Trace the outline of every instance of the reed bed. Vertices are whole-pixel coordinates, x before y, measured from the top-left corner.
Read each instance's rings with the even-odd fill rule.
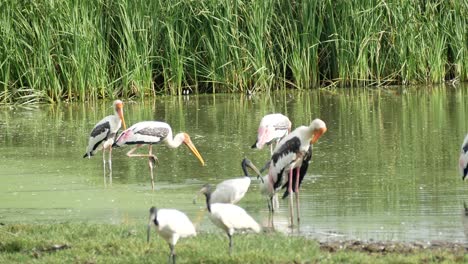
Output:
[[[420,83],[425,84],[466,81],[468,76],[467,42],[468,3],[460,0],[434,1],[386,0],[353,1],[311,0],[281,1],[201,0],[158,1],[126,0],[42,0],[36,1],[6,0],[0,3],[0,103],[40,101],[92,100],[109,97],[144,97],[159,94],[180,95],[185,88],[202,93],[271,91],[279,89],[309,89],[324,86],[350,87],[367,85],[410,84]]]

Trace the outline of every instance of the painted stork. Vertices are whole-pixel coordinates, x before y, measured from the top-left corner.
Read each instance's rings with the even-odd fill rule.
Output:
[[[176,263],[176,256],[174,248],[179,238],[189,237],[192,236],[196,236],[196,231],[194,225],[184,213],[175,209],[158,209],[154,206],[150,208],[150,212],[149,221],[147,229],[147,242],[151,241],[150,240],[151,226],[156,226],[156,231],[168,244],[170,249],[169,262]]]
[[[461,147],[459,161],[459,170],[461,177],[462,175],[462,180],[464,180],[467,178],[468,172],[468,135],[466,135]]]
[[[101,147],[103,150],[104,182],[105,184],[106,170],[106,163],[105,154],[106,150],[109,152],[108,157],[109,174],[111,183],[112,179],[112,164],[111,160],[112,150],[112,146],[117,133],[123,123],[124,130],[126,126],[123,114],[123,102],[120,100],[115,100],[113,103],[113,107],[115,112],[114,115],[107,116],[101,120],[95,125],[90,134],[88,145],[86,152],[83,157],[84,158],[93,156]]]
[[[301,126],[297,128],[291,133],[281,140],[275,149],[271,159],[268,177],[268,184],[267,188],[271,198],[279,188],[283,185],[283,181],[288,183],[288,187],[287,191],[289,194],[293,192],[292,184],[295,183],[295,195],[297,215],[298,223],[299,221],[299,186],[301,169],[304,159],[312,146],[310,145],[316,143],[317,141],[327,129],[325,124],[321,119],[316,119],[311,122],[310,126]],[[291,194],[290,197],[289,206],[291,221],[291,227],[293,224],[293,199]],[[293,181],[293,170],[296,169],[296,179]],[[289,178],[285,180],[283,176],[287,175],[289,173]]]
[[[235,204],[240,201],[248,190],[251,183],[251,179],[247,169],[248,166],[258,174],[256,175],[261,175],[257,168],[253,165],[251,161],[244,157],[241,164],[244,176],[239,178],[229,179],[217,184],[216,188],[211,194],[211,203],[226,203]],[[194,200],[194,204],[196,199],[197,195]]]
[[[258,129],[258,133],[257,140],[250,148],[255,148],[262,149],[265,145],[269,145],[271,153],[273,153],[273,143],[278,143],[280,139],[287,135],[291,130],[291,123],[288,117],[281,114],[278,113],[274,114],[269,114],[264,116],[261,121]]]
[[[143,121],[133,125],[121,133],[115,142],[113,146],[118,147],[125,145],[137,145],[127,153],[127,157],[148,157],[149,161],[148,162],[151,176],[152,190],[154,190],[154,181],[153,172],[154,164],[157,158],[152,151],[152,145],[163,142],[168,146],[172,148],[177,148],[183,143],[191,150],[204,166],[204,160],[192,142],[189,135],[184,132],[178,134],[173,137],[173,134],[170,125],[164,122],[156,121]],[[143,146],[144,145],[149,145],[149,154],[133,154],[134,151]]]
[[[210,220],[217,226],[226,232],[228,236],[229,240],[229,254],[232,254],[232,237],[236,230],[252,230],[257,233],[261,231],[261,227],[245,210],[238,206],[233,204],[223,203],[211,203],[211,196],[212,192],[210,184],[206,184],[200,192],[204,194],[206,198],[206,202],[207,208],[210,214],[209,215]]]
[[[297,184],[297,178],[293,178],[292,187],[292,191],[296,194],[296,190],[300,189],[301,184],[307,172],[312,156],[312,147],[310,147],[308,151],[304,155],[301,167],[299,169],[299,181]],[[286,183],[285,182],[281,188],[282,189],[286,189],[284,193],[283,194],[282,199],[284,199],[290,195],[289,191],[287,187],[289,186],[289,178]]]

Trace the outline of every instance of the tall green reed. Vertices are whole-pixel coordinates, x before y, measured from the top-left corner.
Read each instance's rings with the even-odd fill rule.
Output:
[[[36,97],[37,101],[88,100],[111,97],[129,97],[142,98],[159,94],[180,95],[185,87],[200,92],[266,92],[286,88],[307,89],[329,85],[346,87],[351,86],[423,83],[441,83],[447,80],[454,82],[467,80],[468,70],[466,30],[468,7],[465,2],[456,0],[438,1],[382,0],[360,1],[260,1],[216,0],[145,1],[111,0],[33,1],[6,0],[0,3],[0,103],[12,103],[24,96]]]

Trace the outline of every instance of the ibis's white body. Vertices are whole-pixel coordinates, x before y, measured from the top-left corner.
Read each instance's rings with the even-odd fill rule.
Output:
[[[189,237],[192,236],[196,236],[196,231],[194,226],[185,213],[182,212],[175,209],[159,209],[157,212],[157,220],[158,224],[156,228],[157,233],[168,243],[173,246],[175,246],[179,238]]]
[[[245,176],[226,180],[218,184],[215,189],[210,196],[210,203],[229,203],[234,204],[240,201],[245,195],[249,188],[251,183],[251,179],[248,172],[247,168],[249,167],[256,172],[259,177],[260,173],[256,167],[247,158],[243,158],[241,165]]]
[[[227,203],[234,204],[240,201],[244,196],[248,190],[251,183],[251,178],[247,176],[226,180],[222,182],[217,185],[215,190],[211,195],[211,204],[220,203]]]
[[[230,237],[234,234],[236,230],[252,230],[257,233],[261,231],[261,227],[245,210],[238,206],[233,204],[213,203],[209,206],[211,207],[211,212],[209,216],[210,220],[217,226],[226,232]]]

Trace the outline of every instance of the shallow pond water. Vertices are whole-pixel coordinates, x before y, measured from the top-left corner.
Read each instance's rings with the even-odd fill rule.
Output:
[[[242,95],[207,95],[183,97],[159,97],[154,100],[136,101],[125,101],[125,118],[128,125],[145,120],[162,120],[170,123],[175,133],[186,131],[206,161],[204,168],[187,148],[170,149],[162,145],[154,148],[160,160],[155,170],[156,190],[152,193],[147,162],[144,158],[128,158],[125,154],[130,147],[118,148],[113,151],[113,186],[104,186],[101,153],[90,159],[83,159],[90,129],[103,117],[112,113],[111,102],[61,104],[56,106],[43,106],[28,108],[1,108],[0,113],[0,223],[30,222],[49,223],[72,221],[111,223],[146,223],[149,206],[177,208],[187,213],[200,229],[208,231],[215,229],[201,210],[204,206],[204,200],[200,198],[197,204],[192,203],[193,197],[204,183],[214,183],[242,175],[240,162],[246,156],[259,167],[269,158],[269,149],[255,150],[249,148],[255,140],[257,128],[262,115],[278,111],[289,116],[294,126],[306,125],[317,116],[327,123],[328,130],[314,147],[313,159],[302,188],[301,197],[302,216],[300,230],[288,228],[288,204],[283,200],[274,220],[275,229],[288,233],[309,236],[321,240],[344,239],[416,241],[442,240],[464,242],[468,240],[468,217],[464,215],[464,202],[468,203],[468,183],[462,182],[457,169],[460,144],[468,130],[468,86],[379,89],[325,90],[320,91],[277,93],[270,95],[260,94],[249,97]],[[267,224],[268,213],[265,200],[259,193],[258,182],[253,178],[251,189],[239,204],[262,224]]]

